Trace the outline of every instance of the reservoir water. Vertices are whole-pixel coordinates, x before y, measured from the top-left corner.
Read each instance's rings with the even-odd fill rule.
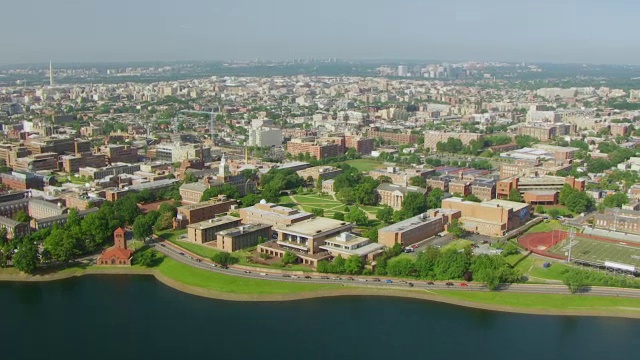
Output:
[[[149,276],[85,276],[51,283],[0,283],[0,342],[3,359],[61,359],[295,359],[493,359],[543,360],[550,359],[640,359],[640,321],[627,319],[520,315],[471,309],[419,300],[376,297],[350,297],[317,299],[287,302],[230,302],[197,297],[169,288]]]

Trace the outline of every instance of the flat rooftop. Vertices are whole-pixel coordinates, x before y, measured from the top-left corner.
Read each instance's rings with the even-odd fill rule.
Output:
[[[415,228],[421,225],[435,221],[439,221],[441,219],[438,217],[428,217],[425,213],[399,222],[382,228],[379,230],[390,232],[401,232]]]
[[[329,231],[334,231],[344,227],[348,227],[352,225],[350,222],[343,221],[320,217],[309,219],[287,226],[282,226],[276,227],[276,230],[285,232],[286,233],[295,233],[310,237],[316,236]]]
[[[518,181],[519,186],[525,185],[523,186],[532,185],[549,185],[560,184],[564,185],[566,181],[565,177],[553,176],[542,176],[538,177],[520,177]]]
[[[183,210],[187,211],[196,209],[213,205],[227,202],[236,201],[233,199],[221,200],[213,199],[215,200],[211,200],[203,202],[192,204],[184,205],[177,208],[179,210]]]
[[[271,225],[263,224],[250,224],[246,225],[243,225],[229,229],[223,230],[216,233],[216,234],[231,237],[235,237],[239,235],[257,231],[268,228],[271,228]]]
[[[214,227],[234,222],[239,222],[240,220],[239,218],[228,216],[222,216],[196,223],[187,225],[187,228],[190,228],[198,230],[203,230]]]

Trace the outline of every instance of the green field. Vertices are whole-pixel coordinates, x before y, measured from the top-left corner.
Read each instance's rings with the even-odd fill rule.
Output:
[[[345,163],[361,171],[369,171],[378,168],[384,168],[384,165],[380,162],[375,160],[369,159],[354,159],[356,160],[351,160],[345,161]]]
[[[453,249],[457,250],[461,250],[470,245],[474,243],[473,242],[469,240],[461,239],[457,239],[444,246],[442,250]]]
[[[309,292],[330,289],[336,289],[342,287],[337,285],[295,283],[244,278],[240,277],[225,275],[192,267],[169,258],[165,257],[163,261],[157,268],[161,273],[169,278],[184,284],[206,289],[229,293],[244,294],[279,294]]]
[[[640,310],[640,302],[636,299],[628,298],[606,297],[574,295],[531,294],[492,292],[451,291],[444,290],[440,291],[433,291],[433,293],[447,297],[479,303],[520,308],[559,310],[587,310],[591,311],[606,310],[635,311]]]
[[[557,220],[550,220],[548,221],[544,221],[532,227],[524,233],[548,232],[559,229],[567,229]]]
[[[324,210],[324,217],[332,217],[337,212],[345,212],[346,207],[340,202],[335,200],[330,196],[326,195],[324,196],[317,194],[310,194],[306,195],[294,195],[292,196],[299,205],[300,208],[305,211],[310,212],[314,209],[318,208]],[[287,200],[285,199],[281,198],[281,200]],[[290,198],[286,198],[290,201]]]
[[[612,243],[583,238],[578,233],[572,244],[572,260],[580,260],[593,263],[602,264],[607,261],[640,267],[640,247],[626,245],[622,242],[616,243]],[[552,253],[564,256],[569,250],[570,245],[569,240],[564,240],[550,249]]]

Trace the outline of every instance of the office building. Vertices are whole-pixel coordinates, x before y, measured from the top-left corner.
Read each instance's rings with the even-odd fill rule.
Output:
[[[217,239],[216,233],[220,231],[236,227],[241,224],[241,219],[229,216],[223,216],[219,217],[213,218],[207,220],[187,225],[187,237],[188,241],[200,244],[202,244],[213,241]]]
[[[459,218],[461,214],[459,210],[436,209],[432,209],[427,212],[385,227],[378,229],[378,243],[390,248],[396,244],[400,244],[404,247],[420,242],[445,231],[446,227],[451,223],[453,219]]]
[[[271,234],[271,225],[261,224],[247,224],[217,232],[217,249],[226,252],[232,252],[258,245],[261,240],[265,241],[269,239]]]
[[[479,203],[468,201],[455,197],[442,200],[442,208],[446,210],[451,210],[460,211],[461,215],[460,220],[466,230],[473,233],[490,236],[503,236],[508,232],[517,228],[525,224],[530,219],[531,213],[531,205],[523,203],[495,199],[485,202]]]

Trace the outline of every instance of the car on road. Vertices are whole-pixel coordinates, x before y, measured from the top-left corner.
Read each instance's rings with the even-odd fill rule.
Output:
[[[296,275],[291,275],[291,278],[297,279],[300,277]]]
[[[376,282],[380,282],[382,280],[378,278],[373,278],[372,281]]]
[[[368,280],[363,278],[359,278],[356,280],[363,282],[367,282]]]
[[[427,285],[435,285],[435,283],[431,281],[427,282]]]
[[[448,282],[444,285],[449,286],[454,286],[454,283],[450,282]]]
[[[410,287],[414,287],[414,284],[411,282],[409,282],[408,285]]]
[[[345,280],[354,281],[356,280],[352,277],[348,277],[349,278],[345,278],[347,279]]]
[[[407,282],[403,280],[400,280],[402,281],[398,281],[403,284],[407,284]]]
[[[325,280],[330,278],[327,276],[321,276],[321,279],[325,279]]]
[[[468,287],[468,284],[466,283],[460,283],[460,286],[463,287]]]
[[[291,277],[291,275],[287,274],[283,274],[280,276],[285,277]]]
[[[312,277],[307,275],[308,276],[304,276],[305,279],[312,279]]]
[[[260,275],[265,276],[269,275],[268,274],[263,272],[261,273],[260,274]]]
[[[203,261],[200,259],[195,259],[197,263],[198,262],[199,263]]]
[[[338,276],[331,279],[335,280],[342,280],[342,278]]]
[[[179,252],[179,255],[184,256],[185,256],[185,253],[181,252]]]
[[[217,267],[218,265],[214,263],[209,264],[213,267]]]
[[[252,272],[248,270],[244,270],[244,273],[249,274]]]
[[[230,268],[226,265],[221,265],[220,268],[223,269],[227,269]]]
[[[389,284],[392,283],[393,283],[393,281],[389,279],[385,280],[384,282]]]
[[[164,244],[160,244],[161,247],[166,247],[166,245]]]

